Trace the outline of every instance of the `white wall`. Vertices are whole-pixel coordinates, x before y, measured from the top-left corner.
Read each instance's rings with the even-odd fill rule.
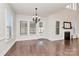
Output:
[[[77,32],[79,38],[79,10],[77,13]]]
[[[0,55],[4,55],[15,42],[15,40],[16,38],[16,41],[25,40],[29,40],[41,38],[47,38],[52,41],[56,40],[60,40],[64,39],[64,31],[68,31],[72,32],[70,28],[70,31],[69,29],[65,30],[61,27],[63,27],[63,21],[67,21],[71,22],[73,17],[74,13],[72,10],[64,9],[57,12],[45,18],[41,17],[41,20],[44,24],[44,31],[41,35],[39,32],[38,23],[37,26],[37,34],[35,35],[31,35],[29,34],[25,36],[20,36],[20,21],[28,21],[29,24],[29,21],[32,21],[32,16],[23,15],[17,14],[16,16],[16,20],[15,18],[15,14],[11,7],[7,4],[1,4],[0,2]],[[5,19],[6,19],[5,15],[5,11],[6,7],[7,9],[10,13],[12,16],[13,14],[13,39],[7,42],[5,42],[6,38],[5,34],[6,32],[5,28],[6,26]],[[56,22],[57,20],[60,21],[60,35],[56,35],[55,32],[56,27],[54,26],[56,26]],[[79,29],[79,25],[78,24],[78,29]],[[79,20],[76,20],[77,21],[79,22]],[[77,18],[79,19],[79,17]],[[79,30],[78,31],[79,34]]]
[[[46,37],[45,34],[46,31],[45,30],[46,25],[45,24],[46,19],[45,18],[41,18],[41,22],[43,22],[44,27],[44,31],[41,35],[39,32],[39,26],[38,28],[39,24],[40,23],[37,23],[36,28],[36,34],[34,35],[30,35],[28,32],[28,35],[23,35],[25,36],[21,35],[20,34],[20,21],[27,21],[29,23],[31,20],[32,22],[32,16],[21,15],[17,14],[16,17],[16,37],[17,41],[22,40],[29,40],[41,38],[45,38]]]
[[[52,15],[48,18],[48,22],[47,20],[48,24],[47,28],[48,26],[47,32],[48,32],[47,36],[50,40],[54,41],[55,40],[60,40],[64,39],[64,31],[70,31],[71,33],[71,30],[69,29],[65,30],[64,28],[63,30],[63,23],[64,21],[71,22],[71,21],[61,17],[59,16],[58,18],[56,15]],[[56,35],[56,21],[59,21],[60,23],[60,34],[58,35]],[[59,17],[60,17],[60,18],[59,19]]]
[[[21,20],[26,21],[32,21],[32,16],[29,16],[17,14],[16,17],[16,35],[17,41],[22,40],[28,40],[42,38],[48,38],[48,39],[53,41],[56,40],[60,40],[64,39],[64,31],[70,31],[72,34],[72,30],[70,29],[66,29],[66,30],[61,27],[63,27],[63,23],[64,21],[71,22],[73,17],[74,13],[72,10],[64,9],[61,10],[45,18],[43,18],[40,20],[44,22],[44,33],[42,33],[42,35],[39,34],[38,29],[37,27],[37,34],[35,35],[29,35],[29,34],[25,36],[20,36],[20,22]],[[55,32],[57,31],[55,31],[56,27],[56,21],[60,21],[60,34],[58,35],[57,36]],[[38,25],[37,26],[38,28]]]
[[[62,29],[63,25],[62,26],[63,22],[62,19],[58,18],[57,19],[54,15],[50,15],[52,16],[48,17],[47,24],[47,34],[46,38],[47,36],[50,40],[55,41],[53,40],[58,40],[63,39],[63,35],[62,37],[63,33],[63,27]],[[60,35],[56,35],[56,21],[60,21]]]
[[[6,20],[5,22],[6,18],[6,13],[5,12],[7,8],[8,12],[10,12],[10,13],[13,17],[13,25],[16,25],[15,24],[15,14],[9,5],[5,3],[0,3],[0,55],[5,55],[5,54],[9,49],[15,42],[15,35],[14,37],[15,33],[15,27],[13,26],[14,30],[13,31],[13,37],[10,41],[6,42],[6,34],[5,36],[6,30]]]
[[[73,10],[64,8],[64,9],[58,11],[45,18],[40,19],[44,22],[44,33],[42,33],[42,35],[39,34],[38,29],[37,27],[37,34],[35,35],[31,35],[29,34],[25,36],[20,36],[20,20],[28,21],[32,21],[32,16],[23,15],[19,14],[16,15],[16,36],[17,40],[25,40],[36,39],[41,37],[42,38],[48,38],[48,39],[53,41],[54,40],[60,40],[64,39],[64,32],[66,31],[70,31],[71,32],[71,36],[73,31],[71,30],[73,29],[63,29],[62,26],[63,28],[63,23],[64,21],[68,22],[72,22],[72,18],[73,20],[75,13],[74,15],[75,12]],[[60,21],[60,34],[58,35],[56,35],[55,31],[56,33],[56,21]],[[77,21],[77,20],[78,19],[74,20]],[[38,28],[38,25],[37,26]],[[77,27],[78,27],[78,26],[77,25]],[[78,33],[78,32],[77,31],[77,33]],[[74,34],[74,36],[75,36],[75,35]]]
[[[47,30],[48,34],[49,33],[47,37],[49,37],[49,39],[53,41],[54,40],[60,40],[64,39],[64,32],[66,31],[70,31],[72,36],[72,30],[70,29],[63,29],[63,23],[64,21],[68,22],[72,22],[73,14],[74,12],[72,10],[64,9],[62,10],[61,10],[57,12],[56,13],[49,16],[47,22],[48,22],[48,26],[46,26],[50,28],[48,29]],[[55,31],[56,33],[56,21],[60,21],[60,34],[58,35],[56,35]]]

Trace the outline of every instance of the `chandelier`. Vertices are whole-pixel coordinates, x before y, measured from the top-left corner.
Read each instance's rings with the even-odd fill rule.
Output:
[[[33,17],[32,16],[32,20],[36,23],[40,21],[40,18],[37,13],[37,8],[35,8],[35,13]]]

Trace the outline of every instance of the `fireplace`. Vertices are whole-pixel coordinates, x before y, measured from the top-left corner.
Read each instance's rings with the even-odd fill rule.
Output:
[[[70,32],[64,32],[64,42],[66,46],[69,46],[70,44]]]
[[[70,40],[70,32],[64,32],[64,40]]]

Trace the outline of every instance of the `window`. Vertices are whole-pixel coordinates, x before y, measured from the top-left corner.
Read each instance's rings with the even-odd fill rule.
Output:
[[[30,29],[29,30],[30,34],[36,34],[36,24],[35,23],[31,21],[30,24]]]
[[[12,24],[13,20],[13,19],[11,15],[8,15],[7,18],[7,32],[9,33],[7,33],[9,37],[9,40],[11,38],[12,34],[12,29],[13,25],[12,27],[13,23]]]
[[[40,28],[43,27],[43,22],[39,22],[39,26]]]
[[[27,25],[27,21],[20,21],[20,35],[27,35],[28,30]]]
[[[67,5],[66,8],[68,9],[77,10],[77,3],[71,3]]]
[[[39,22],[39,33],[43,33],[43,29],[44,31],[43,26],[43,22]]]
[[[8,40],[12,38],[13,38],[13,15],[9,12],[7,8],[5,8],[5,19],[6,29],[6,33],[5,34],[7,40],[8,38]]]
[[[60,22],[58,21],[56,21],[56,33],[58,36],[60,29],[59,30],[60,27]]]

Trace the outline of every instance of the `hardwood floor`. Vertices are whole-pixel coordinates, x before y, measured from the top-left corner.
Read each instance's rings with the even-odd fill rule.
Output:
[[[76,40],[70,41],[72,42],[60,40],[61,41],[55,41],[43,40],[44,42],[44,44],[40,46],[38,44],[38,40],[34,40],[20,41],[16,42],[13,47],[9,50],[5,56],[78,56],[79,54],[79,41],[75,39]]]

